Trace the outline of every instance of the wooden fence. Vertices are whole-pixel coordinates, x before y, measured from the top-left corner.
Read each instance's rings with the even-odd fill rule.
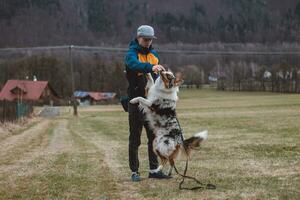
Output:
[[[12,102],[7,101],[3,100],[5,101],[0,101],[0,122],[15,121],[18,119],[18,118],[27,116],[31,114],[33,110],[33,109],[32,105],[28,103]]]

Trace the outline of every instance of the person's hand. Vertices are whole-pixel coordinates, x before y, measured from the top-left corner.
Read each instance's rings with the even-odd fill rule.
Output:
[[[159,73],[157,72],[164,71],[165,70],[163,66],[161,65],[155,65],[152,67],[152,71],[155,73]]]

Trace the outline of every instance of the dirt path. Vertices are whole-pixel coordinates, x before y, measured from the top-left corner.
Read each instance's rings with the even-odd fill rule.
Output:
[[[22,132],[17,135],[13,135],[0,142],[0,177],[4,178],[8,188],[20,187],[14,183],[22,177],[33,177],[36,175],[41,175],[46,174],[57,159],[59,155],[65,153],[68,155],[75,155],[83,153],[92,153],[99,152],[103,157],[103,166],[108,167],[118,191],[117,195],[122,199],[146,199],[138,192],[139,188],[137,184],[131,182],[129,178],[129,174],[125,173],[120,163],[117,158],[118,149],[120,145],[118,141],[114,141],[107,137],[88,129],[84,131],[70,131],[68,125],[68,119],[41,119],[41,121],[33,126]],[[88,149],[84,149],[80,142],[91,144]],[[3,155],[8,160],[2,159]]]
[[[88,142],[94,144],[100,151],[104,153],[104,160],[103,160],[109,168],[112,173],[114,177],[114,181],[119,189],[118,190],[120,193],[120,197],[125,200],[132,199],[136,199],[140,200],[147,199],[139,193],[138,189],[139,189],[137,184],[130,181],[129,177],[129,174],[124,174],[122,171],[122,167],[117,158],[117,150],[120,145],[119,142],[110,140],[108,137],[102,136],[96,133],[91,130],[89,130],[89,134],[76,133],[78,134],[78,135]]]
[[[8,153],[13,149],[16,148],[21,145],[28,143],[33,139],[39,136],[49,125],[50,120],[42,120],[41,122],[32,127],[17,135],[13,135],[0,142],[0,157],[1,157]]]
[[[73,148],[74,144],[71,138],[71,135],[69,130],[67,127],[67,120],[64,119],[59,121],[58,122],[53,131],[53,135],[48,147],[45,151],[46,154],[52,154],[61,153],[70,152],[75,149]]]
[[[41,173],[55,158],[55,154],[71,151],[72,142],[69,130],[67,128],[67,120],[63,120],[55,122],[44,118],[41,122],[32,127],[20,134],[15,136],[11,136],[1,143],[1,151],[0,155],[7,155],[15,153],[14,150],[20,148],[21,145],[24,149],[25,153],[21,155],[15,162],[14,159],[11,163],[7,164],[0,165],[0,175],[9,172],[14,175],[9,178],[13,180],[15,176],[28,176],[34,173]],[[47,158],[47,162],[43,162],[35,163],[35,165],[30,165],[28,164],[34,161],[40,158]],[[36,143],[32,149],[26,149],[27,143]],[[49,128],[53,128],[51,137],[47,129]]]

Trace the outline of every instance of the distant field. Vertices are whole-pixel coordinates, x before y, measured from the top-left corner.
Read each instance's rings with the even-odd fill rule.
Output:
[[[131,199],[290,199],[300,199],[300,95],[294,94],[285,94],[241,92],[219,92],[208,90],[185,90],[180,92],[177,113],[186,138],[206,128],[209,132],[209,139],[202,146],[201,150],[195,153],[192,160],[189,164],[188,174],[195,177],[204,182],[210,182],[216,184],[217,190],[180,191],[177,186],[181,179],[177,174],[170,180],[151,180],[147,178],[148,172],[148,164],[145,133],[140,150],[140,157],[142,182],[138,183],[131,183],[128,162],[128,132],[127,113],[123,112],[120,105],[83,107],[79,108],[79,118],[73,118],[69,108],[61,108],[62,114],[59,118],[51,119],[38,119],[24,127],[3,135],[0,140],[0,199]],[[185,162],[179,160],[176,165],[183,171]]]

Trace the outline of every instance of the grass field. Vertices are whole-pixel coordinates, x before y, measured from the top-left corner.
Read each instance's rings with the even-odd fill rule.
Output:
[[[148,172],[148,165],[146,141],[144,133],[140,150],[140,170],[142,178],[141,183],[131,183],[130,178],[130,173],[128,165],[128,132],[127,113],[123,112],[120,105],[106,106],[95,106],[79,108],[79,118],[72,117],[69,108],[63,108],[61,117],[53,119],[37,119],[18,130],[11,131],[0,138],[0,199],[150,199],[296,199],[300,198],[300,95],[294,94],[219,92],[208,90],[186,90],[180,92],[177,113],[186,138],[206,128],[209,132],[209,138],[202,146],[200,151],[195,153],[192,160],[189,164],[188,174],[195,177],[204,182],[210,182],[216,184],[217,190],[183,191],[178,190],[178,185],[181,179],[176,174],[172,180],[151,180],[147,178]],[[183,172],[184,166],[184,161],[177,161],[178,168]],[[193,185],[188,181],[189,186]]]

